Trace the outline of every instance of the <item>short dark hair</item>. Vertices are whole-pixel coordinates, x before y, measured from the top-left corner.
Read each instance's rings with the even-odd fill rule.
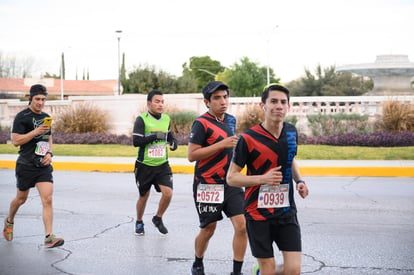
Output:
[[[147,101],[152,101],[153,96],[156,95],[163,95],[163,93],[161,91],[157,90],[153,90],[149,92],[147,96]]]
[[[29,94],[31,98],[32,97],[36,95],[41,94],[47,96],[47,90],[45,86],[40,84],[36,84],[32,86],[31,86]]]
[[[265,103],[269,95],[269,92],[272,91],[280,91],[286,94],[287,96],[288,102],[289,104],[290,98],[290,93],[288,89],[286,87],[279,83],[270,83],[264,87],[261,98],[262,103]]]

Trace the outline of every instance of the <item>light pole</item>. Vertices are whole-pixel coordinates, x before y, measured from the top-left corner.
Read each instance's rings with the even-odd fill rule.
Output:
[[[199,71],[201,71],[206,73],[215,77],[218,75],[216,74],[215,74],[205,69],[199,68],[195,68]]]
[[[116,30],[118,43],[118,84],[118,95],[121,95],[121,73],[120,56],[120,41],[122,30]]]
[[[65,65],[65,50],[67,50],[71,49],[71,46],[66,46],[68,47],[63,48],[61,53],[60,75],[60,87],[61,99],[63,102],[64,98],[64,82],[66,78],[65,76],[66,72]]]
[[[64,65],[63,61],[63,57],[64,55],[62,51],[61,58],[60,75],[60,81],[61,95],[61,99],[63,102],[64,98],[64,86],[63,71],[64,73],[63,65]]]

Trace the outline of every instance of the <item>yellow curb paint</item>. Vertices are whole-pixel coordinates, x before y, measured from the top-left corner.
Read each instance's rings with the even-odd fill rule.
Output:
[[[82,162],[54,162],[53,165],[54,170],[63,170],[86,171],[109,172],[133,172],[134,170],[134,164],[126,164],[106,163],[102,163]]]
[[[15,169],[16,162],[15,161],[3,160],[4,161],[0,161],[0,169]]]
[[[414,177],[414,167],[312,167],[300,167],[299,170],[303,176],[351,176],[374,177]]]
[[[194,173],[194,166],[192,165],[171,165],[171,170],[172,168],[173,173],[177,173],[192,174]]]
[[[353,176],[376,177],[414,177],[414,167],[333,167],[311,166],[304,166],[300,167],[301,176]],[[133,172],[134,168],[133,164],[96,163],[88,162],[54,162],[53,165],[54,170],[83,171],[112,172]],[[173,172],[174,173],[194,174],[194,165],[170,165]],[[15,169],[15,161],[3,160],[0,163],[0,169]],[[244,170],[241,172],[245,172],[245,168]]]

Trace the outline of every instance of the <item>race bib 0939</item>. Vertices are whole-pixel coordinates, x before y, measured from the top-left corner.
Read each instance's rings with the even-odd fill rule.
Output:
[[[257,207],[260,208],[281,208],[290,206],[289,199],[289,184],[281,184],[279,185],[264,185],[260,186],[258,198],[258,202]]]

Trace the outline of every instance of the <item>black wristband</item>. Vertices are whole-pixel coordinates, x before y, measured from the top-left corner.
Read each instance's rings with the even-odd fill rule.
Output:
[[[48,154],[50,154],[52,158],[54,156],[52,152],[48,151],[50,152],[45,153]]]
[[[296,185],[297,184],[301,183],[306,184],[305,181],[301,180],[297,180],[299,181],[296,181]]]

